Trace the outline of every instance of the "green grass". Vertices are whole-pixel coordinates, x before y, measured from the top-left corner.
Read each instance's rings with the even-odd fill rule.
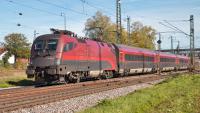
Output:
[[[17,86],[29,86],[34,84],[33,80],[31,79],[27,79],[25,72],[22,70],[6,70],[8,71],[4,71],[0,73],[0,88],[5,88]]]
[[[200,75],[183,75],[185,76],[180,76],[172,78],[169,79],[165,81],[150,88],[146,88],[142,90],[139,90],[133,93],[120,97],[116,99],[109,100],[105,100],[101,102],[96,106],[85,110],[80,113],[200,113]]]

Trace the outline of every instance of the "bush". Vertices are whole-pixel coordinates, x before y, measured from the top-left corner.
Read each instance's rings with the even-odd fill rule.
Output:
[[[26,69],[27,65],[28,64],[18,61],[17,60],[14,66],[16,69]]]
[[[0,60],[0,67],[3,67],[3,62],[4,61]]]

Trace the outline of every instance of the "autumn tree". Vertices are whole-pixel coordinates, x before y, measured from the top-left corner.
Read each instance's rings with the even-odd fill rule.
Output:
[[[15,57],[15,62],[17,58],[29,58],[30,56],[30,43],[28,43],[28,41],[26,37],[22,34],[18,33],[13,33],[11,34],[7,34],[9,35],[5,36],[3,46],[4,44],[4,48],[8,51],[6,55],[5,54],[6,58],[9,58],[9,56],[14,55]]]
[[[153,29],[153,28],[149,26],[145,26],[140,22],[135,22],[132,24],[131,37],[131,45],[134,46],[140,47],[143,48],[151,49],[155,49],[155,42],[154,44],[156,37],[155,38],[156,33],[155,29]]]
[[[95,16],[92,17],[88,19],[87,20],[85,24],[85,28],[84,30],[87,36],[91,38],[99,38],[104,41],[107,42],[117,43],[116,34],[116,24],[112,22],[110,18],[107,16],[98,11],[99,12],[96,12]],[[129,40],[128,38],[127,31],[124,29],[122,29],[121,34],[121,36],[119,40],[119,43],[122,44],[139,47],[143,48],[154,49],[155,47],[154,43],[155,39],[155,29],[149,26],[145,26],[141,23],[140,22],[136,22],[132,24],[131,36]]]
[[[115,36],[116,36],[115,29],[115,24],[112,23],[110,18],[108,16],[104,15],[100,12],[98,12],[100,11],[96,12],[95,16],[92,17],[88,19],[87,20],[85,24],[85,28],[84,30],[86,34],[86,36],[90,37],[91,38],[99,38],[104,41],[109,42],[114,42],[116,41]]]

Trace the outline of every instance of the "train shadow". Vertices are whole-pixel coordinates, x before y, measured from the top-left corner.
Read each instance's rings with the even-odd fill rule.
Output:
[[[15,81],[7,81],[8,84],[16,86],[31,86],[35,85],[35,82],[33,80],[29,80],[23,79],[25,80]]]

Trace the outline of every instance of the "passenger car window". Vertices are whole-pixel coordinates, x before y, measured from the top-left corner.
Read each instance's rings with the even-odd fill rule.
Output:
[[[65,45],[63,51],[67,52],[68,51],[72,50],[74,46],[75,45],[71,42],[66,44]]]

